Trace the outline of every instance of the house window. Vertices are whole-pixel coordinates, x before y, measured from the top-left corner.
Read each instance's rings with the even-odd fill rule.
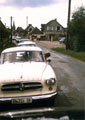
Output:
[[[57,30],[59,31],[60,30],[60,26],[57,26]]]
[[[60,30],[62,30],[62,27],[60,27]]]
[[[51,30],[53,30],[53,26],[51,26]]]
[[[47,26],[47,30],[50,30],[50,28],[51,27]]]
[[[53,30],[53,26],[47,26],[47,30]]]
[[[60,26],[56,26],[55,29],[57,31],[61,30],[60,29]]]
[[[55,28],[56,32],[57,30],[57,25]]]

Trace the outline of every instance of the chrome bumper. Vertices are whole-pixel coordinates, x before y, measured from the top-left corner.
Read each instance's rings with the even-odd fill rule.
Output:
[[[32,101],[43,100],[50,99],[54,98],[57,94],[57,92],[54,92],[54,93],[42,95],[34,96],[23,96],[19,97],[7,98],[0,98],[0,104],[4,103],[2,104],[6,103],[4,104],[11,103],[12,103],[13,98],[14,99],[18,99],[19,98],[20,99],[27,98],[31,97],[32,99]]]
[[[44,107],[42,108],[32,108],[17,110],[8,111],[4,112],[0,112],[0,118],[2,118],[2,120],[5,118],[6,119],[8,120],[10,118],[14,119],[13,118],[17,119],[16,118],[18,119],[19,117],[19,119],[22,118],[34,117],[38,117],[43,116],[48,113],[53,113],[55,109],[55,108],[46,107],[48,108]],[[7,119],[7,118],[8,118],[8,119]]]

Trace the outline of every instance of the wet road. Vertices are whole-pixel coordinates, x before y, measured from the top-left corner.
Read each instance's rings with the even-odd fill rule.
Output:
[[[61,106],[63,105],[67,106],[66,105],[70,106],[71,104],[71,106],[80,107],[81,109],[85,107],[84,104],[85,106],[84,102],[85,98],[85,63],[77,60],[71,57],[65,56],[61,54],[51,51],[50,50],[51,54],[51,64],[56,74],[58,81],[57,79],[58,85],[58,92],[60,96],[63,100],[60,104],[57,105]],[[65,99],[63,99],[62,95],[66,96],[65,97],[66,99]],[[46,51],[48,51],[48,49],[43,49]],[[66,103],[66,100],[67,99],[68,100]],[[59,101],[60,103],[60,98]]]
[[[30,112],[31,116],[38,116],[36,119],[37,120],[47,120],[46,117],[49,117],[50,120],[58,119],[58,117],[62,120],[64,119],[60,118],[60,117],[64,116],[65,118],[65,120],[69,120],[69,115],[75,116],[75,115],[77,116],[77,120],[81,120],[83,118],[79,117],[82,115],[84,120],[85,101],[85,63],[75,59],[71,57],[65,56],[63,55],[50,50],[51,49],[43,48],[42,46],[42,49],[46,52],[51,52],[51,64],[55,72],[57,77],[58,89],[58,95],[56,96],[55,105],[54,107],[44,107],[46,106],[39,108],[39,107],[35,109],[36,108],[29,109],[19,110],[20,113],[20,110],[23,115],[23,112],[25,116],[29,114]],[[11,113],[11,116],[15,115],[16,112],[18,116],[22,114],[17,113],[19,112],[17,111],[12,113],[9,112],[9,117]],[[31,120],[34,119],[31,117],[29,117],[27,118],[25,119],[25,118],[21,120]],[[41,116],[43,116],[44,117],[38,117]]]

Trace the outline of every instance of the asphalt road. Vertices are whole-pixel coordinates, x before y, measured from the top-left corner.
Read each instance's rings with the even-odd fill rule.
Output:
[[[82,110],[84,114],[84,119],[85,117],[85,63],[71,57],[66,56],[62,54],[54,52],[47,48],[43,47],[41,47],[45,52],[49,52],[50,50],[51,55],[51,63],[50,63],[52,66],[56,74],[57,78],[58,87],[57,91],[58,89],[58,94],[55,101],[55,109],[56,107],[55,111],[59,112],[58,111],[59,110],[63,107],[62,113],[63,111],[67,111],[71,110],[71,112],[77,111],[81,112]],[[57,109],[57,107],[59,107],[58,110]],[[78,115],[78,114],[79,113],[75,114]]]
[[[84,105],[85,95],[85,63],[79,61],[71,57],[65,56],[61,54],[51,51],[51,64],[56,74],[58,81],[57,79],[58,85],[58,92],[61,96],[62,98],[62,95],[60,94],[62,94],[66,97],[68,101],[66,103],[66,99],[65,101],[63,100],[62,102],[62,99],[60,104],[58,104],[59,106],[62,105],[60,106],[66,105],[64,106],[68,105],[69,107],[69,105],[77,107],[80,107],[81,109],[85,107]],[[47,50],[48,49],[44,50],[47,51]]]
[[[36,119],[41,120],[47,120],[46,117],[46,116],[49,117],[50,120],[57,120],[59,118],[59,120],[70,120],[69,117],[69,115],[74,118],[75,115],[76,119],[77,120],[84,120],[85,110],[85,63],[71,57],[66,56],[55,52],[50,50],[50,49],[44,47],[40,47],[45,51],[43,52],[51,52],[51,58],[50,56],[51,61],[50,65],[51,64],[56,74],[57,78],[58,88],[57,87],[58,95],[56,96],[55,105],[56,106],[50,107],[45,106],[40,108],[40,107],[28,110],[28,109],[21,110],[21,112],[25,114],[26,115],[30,112],[32,115],[33,116],[35,112],[35,116],[38,116]],[[27,117],[26,120],[30,120],[34,119],[31,117]],[[13,113],[8,113],[12,115],[16,113],[19,114],[17,111]],[[64,118],[61,118],[62,116],[64,116]],[[38,115],[42,116],[43,117],[38,117],[40,116]],[[25,117],[24,119],[22,120],[25,120]],[[20,112],[20,110],[18,111]]]

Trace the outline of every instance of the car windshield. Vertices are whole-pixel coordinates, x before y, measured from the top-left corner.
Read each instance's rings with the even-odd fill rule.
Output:
[[[18,51],[20,52],[16,51],[18,52],[13,52],[3,53],[3,59],[4,57],[3,61],[4,59],[3,63],[8,63],[21,62],[25,62],[32,61],[39,62],[43,62],[44,60],[44,59],[43,55],[41,51]]]

